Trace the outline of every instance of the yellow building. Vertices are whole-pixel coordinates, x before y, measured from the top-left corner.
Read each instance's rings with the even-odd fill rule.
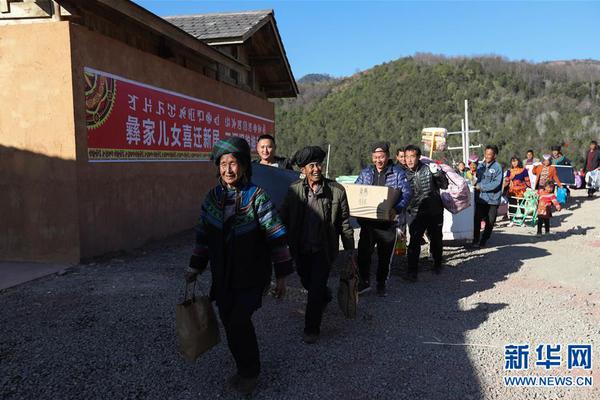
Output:
[[[186,16],[163,19],[130,1],[123,0],[55,1],[26,1],[0,0],[0,229],[0,260],[14,261],[74,262],[108,252],[139,246],[148,241],[190,228],[195,222],[203,195],[215,182],[215,167],[206,160],[213,141],[226,136],[243,136],[252,142],[262,133],[274,133],[274,107],[268,98],[297,96],[297,86],[291,71],[272,11]]]

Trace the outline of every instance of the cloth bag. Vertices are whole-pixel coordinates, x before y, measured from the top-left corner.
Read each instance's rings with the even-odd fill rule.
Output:
[[[565,188],[559,188],[561,187],[557,188],[556,195],[557,200],[561,205],[565,205],[566,204],[568,192],[567,191]]]
[[[358,269],[354,261],[355,260],[350,260],[340,273],[340,280],[337,294],[339,307],[344,315],[347,319],[353,319],[356,317],[358,301]]]
[[[196,296],[195,291],[196,282],[194,282],[190,297],[188,297],[189,284],[186,284],[184,297],[184,301],[176,305],[176,327],[179,349],[183,357],[189,361],[195,361],[199,356],[213,347],[220,342],[220,338],[218,325],[213,307],[209,297],[204,295]]]

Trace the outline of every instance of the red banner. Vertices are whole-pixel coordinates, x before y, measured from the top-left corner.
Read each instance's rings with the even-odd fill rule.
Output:
[[[86,87],[86,119],[88,134],[88,161],[93,162],[144,161],[203,161],[208,160],[214,144],[222,138],[233,136],[245,138],[254,150],[257,139],[261,134],[273,134],[274,122],[268,119],[222,106],[209,102],[151,86],[85,67],[84,72]]]

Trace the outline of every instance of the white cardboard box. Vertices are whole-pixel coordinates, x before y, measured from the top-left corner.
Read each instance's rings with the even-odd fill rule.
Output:
[[[354,217],[384,220],[390,220],[390,213],[396,203],[399,196],[399,191],[395,189],[384,186],[362,185],[356,184],[344,183],[343,185],[347,194],[350,211],[350,215]]]

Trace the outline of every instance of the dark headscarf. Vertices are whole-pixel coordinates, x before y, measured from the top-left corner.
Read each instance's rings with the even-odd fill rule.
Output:
[[[248,181],[250,180],[252,174],[251,165],[250,147],[246,140],[238,137],[231,137],[220,140],[214,144],[211,158],[218,166],[221,156],[228,154],[232,154],[238,161],[244,170],[245,171],[245,175]]]
[[[561,150],[561,146],[557,145],[555,146],[551,146],[551,150],[553,151],[557,151],[560,152]]]
[[[307,146],[302,149],[296,152],[292,159],[292,163],[294,163],[301,168],[312,162],[322,162],[326,156],[326,152],[318,146]]]

